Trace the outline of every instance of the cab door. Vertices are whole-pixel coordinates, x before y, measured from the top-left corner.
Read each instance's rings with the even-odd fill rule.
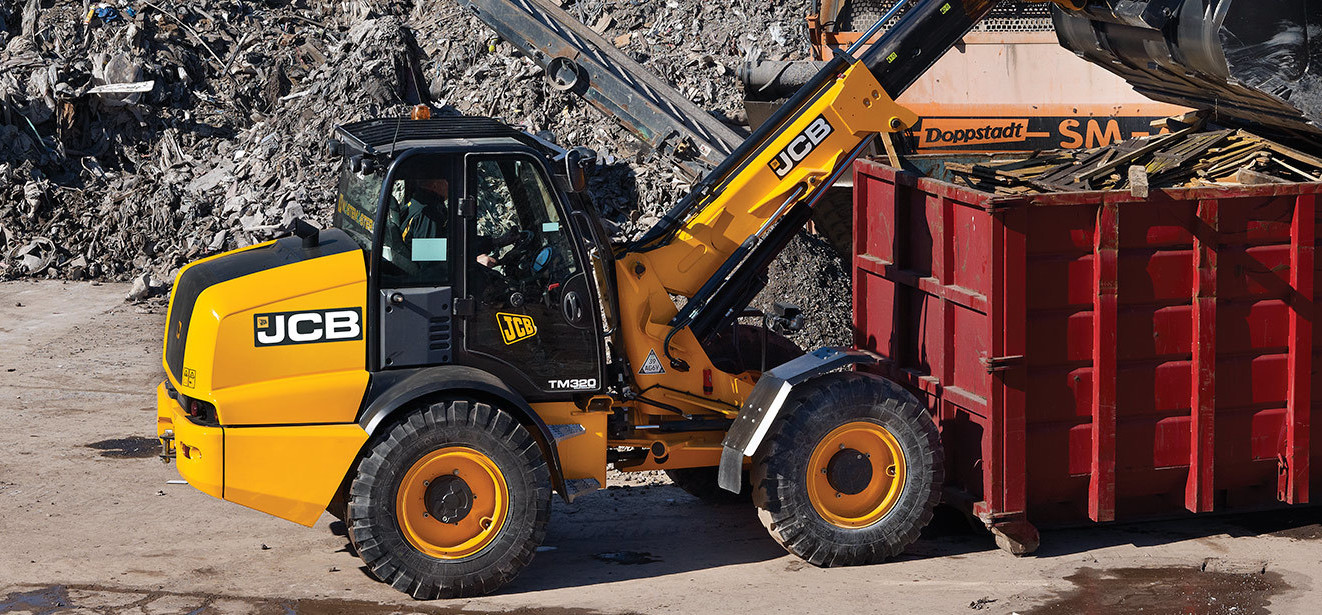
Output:
[[[451,251],[456,249],[455,203],[459,194],[460,159],[456,156],[436,153],[422,153],[400,160],[386,185],[380,226],[378,260],[379,290],[375,298],[379,323],[379,364],[384,370],[452,363],[454,344],[453,317],[453,290],[458,271]]]
[[[578,242],[574,241],[562,199],[554,190],[538,159],[524,152],[492,155],[467,155],[465,165],[465,221],[464,292],[472,310],[463,319],[463,345],[469,361],[488,369],[532,398],[564,393],[599,391],[603,385],[603,349],[599,331],[600,315]]]

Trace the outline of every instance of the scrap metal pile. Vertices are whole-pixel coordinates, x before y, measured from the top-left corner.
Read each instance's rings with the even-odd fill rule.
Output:
[[[28,277],[135,281],[134,298],[164,293],[179,268],[196,258],[270,239],[294,216],[329,225],[338,168],[324,149],[332,126],[376,116],[406,116],[413,104],[429,104],[435,114],[489,115],[565,146],[585,145],[598,150],[600,165],[588,192],[617,239],[645,230],[686,191],[690,180],[665,159],[574,94],[548,88],[543,71],[452,0],[298,0],[287,3],[235,0],[199,3],[180,0],[115,0],[109,3],[66,0],[0,0],[0,280]],[[697,0],[636,1],[566,0],[560,6],[718,118],[737,124],[744,120],[736,67],[746,60],[799,58],[808,50],[804,20],[811,0],[784,2],[723,0],[715,5]],[[848,341],[849,277],[829,246],[801,237],[772,270],[772,287],[834,316],[807,336],[828,344]],[[836,280],[835,289],[822,293],[820,279]]]
[[[945,169],[954,183],[1001,194],[1023,194],[1102,190],[1128,190],[1145,197],[1149,189],[1235,184],[1250,184],[1322,181],[1322,156],[1311,154],[1237,129],[1205,127],[1201,117],[1188,126],[1177,120],[1167,121],[1176,128],[1173,132],[1128,140],[1089,150],[1062,150],[1038,152],[1024,159],[990,161],[985,163],[945,163]]]
[[[96,5],[60,0],[47,9],[37,0],[0,0],[0,278],[27,276],[123,279],[142,272],[162,283],[183,263],[205,254],[269,239],[289,217],[306,215],[325,225],[329,220],[334,169],[322,146],[331,126],[377,115],[404,115],[413,104],[427,103],[439,114],[491,115],[565,145],[596,147],[606,168],[594,186],[597,204],[624,235],[646,225],[684,191],[686,179],[577,96],[547,88],[541,70],[450,0],[367,2],[360,0],[277,3],[237,0],[208,3],[132,0]],[[597,0],[566,2],[565,8],[704,107],[734,122],[741,121],[742,105],[734,67],[748,58],[782,59],[807,48],[802,18],[807,1],[769,4],[731,0],[715,14],[697,0],[611,4]]]

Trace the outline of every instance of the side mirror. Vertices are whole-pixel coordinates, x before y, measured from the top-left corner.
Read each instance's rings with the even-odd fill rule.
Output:
[[[354,155],[349,160],[349,170],[355,173],[365,175],[373,173],[376,169],[376,165],[375,161],[372,157],[364,155]]]
[[[562,157],[563,165],[562,174],[566,191],[577,193],[582,192],[587,188],[588,179],[595,169],[597,155],[595,151],[585,147],[575,147],[565,152]]]

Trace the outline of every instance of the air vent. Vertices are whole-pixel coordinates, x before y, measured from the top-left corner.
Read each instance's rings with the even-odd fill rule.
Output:
[[[452,339],[452,318],[447,316],[429,318],[428,329],[428,351],[437,362],[447,362],[451,361]]]

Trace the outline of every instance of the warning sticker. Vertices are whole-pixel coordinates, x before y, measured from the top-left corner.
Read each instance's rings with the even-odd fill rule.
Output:
[[[649,353],[638,373],[641,375],[656,375],[666,373],[659,359],[656,354],[653,348]]]

